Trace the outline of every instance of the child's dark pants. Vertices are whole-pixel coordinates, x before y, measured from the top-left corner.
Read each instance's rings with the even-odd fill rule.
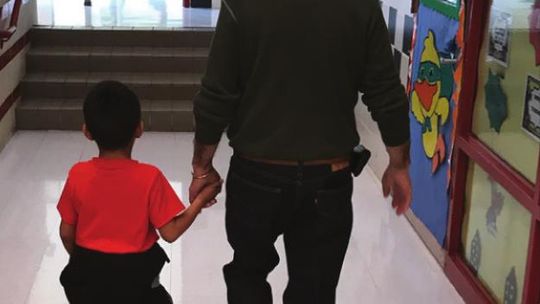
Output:
[[[164,264],[169,261],[167,255],[159,245],[155,244],[151,249],[143,253],[131,254],[108,254],[79,247],[76,248],[68,264],[61,274],[60,280],[65,290],[68,301],[72,304],[109,304],[168,304],[172,303],[170,296],[162,285],[152,288],[152,284],[161,271]]]

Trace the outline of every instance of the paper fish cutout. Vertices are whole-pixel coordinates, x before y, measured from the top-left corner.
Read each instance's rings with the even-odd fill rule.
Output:
[[[441,126],[447,123],[450,112],[450,103],[447,97],[442,96],[443,81],[453,81],[451,77],[448,79],[442,75],[446,75],[441,68],[440,56],[436,48],[434,32],[429,31],[428,35],[424,42],[424,49],[422,53],[418,76],[412,92],[412,111],[416,120],[422,125],[422,140],[423,146],[426,156],[432,160],[432,173],[436,172],[446,158],[446,144],[440,130]]]
[[[507,102],[507,97],[501,85],[501,77],[490,70],[488,76],[488,80],[484,87],[485,91],[485,107],[488,113],[490,123],[490,127],[498,133],[500,133],[502,126],[508,115]]]
[[[473,269],[475,273],[475,275],[479,271],[481,263],[482,248],[480,235],[478,230],[477,230],[471,244],[470,254],[470,258],[469,262]]]
[[[495,237],[497,233],[497,220],[502,211],[504,203],[504,197],[502,193],[497,189],[497,185],[494,181],[490,179],[491,189],[491,205],[488,210],[486,214],[486,221],[487,229],[490,234]]]
[[[516,276],[515,267],[512,267],[512,268],[506,279],[504,294],[504,304],[514,304],[518,303],[517,277]]]

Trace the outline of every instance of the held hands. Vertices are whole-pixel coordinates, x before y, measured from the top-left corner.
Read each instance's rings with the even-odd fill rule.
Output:
[[[217,182],[212,184],[207,185],[197,196],[194,200],[200,200],[203,204],[204,202],[204,208],[206,208],[210,207],[216,203],[217,202],[216,197],[221,191],[223,181],[221,180]]]
[[[204,171],[195,169],[193,174],[193,178],[189,190],[189,197],[190,203],[193,203],[196,199],[200,199],[206,203],[205,208],[209,207],[217,203],[216,197],[221,191],[222,186],[223,182],[218,172],[212,167],[208,170]]]
[[[193,188],[193,182],[189,193],[196,193],[190,201],[191,205],[183,212],[178,215],[168,223],[163,226],[159,229],[160,234],[163,239],[170,243],[175,241],[190,227],[203,207],[216,198],[215,197],[221,190],[222,181],[219,179],[214,182],[207,182],[209,181],[195,183],[198,188],[202,184],[206,185],[196,192],[191,192],[191,188]]]

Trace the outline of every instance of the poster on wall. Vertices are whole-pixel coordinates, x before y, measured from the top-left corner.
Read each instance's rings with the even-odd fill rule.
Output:
[[[500,64],[505,67],[508,67],[509,50],[510,42],[510,36],[512,21],[512,15],[494,8],[493,7],[489,31],[489,39],[488,58]]]
[[[457,105],[456,94],[459,90],[459,78],[460,64],[450,59],[459,58],[462,42],[460,38],[460,22],[452,10],[441,10],[441,4],[445,4],[447,8],[454,7],[450,1],[434,0],[421,0],[418,13],[411,66],[411,76],[409,88],[411,107],[410,117],[411,141],[411,166],[410,173],[413,186],[413,199],[412,208],[413,212],[433,234],[439,243],[443,246],[446,235],[449,201],[448,191],[450,168],[450,159],[453,147],[454,118]]]
[[[426,156],[432,160],[432,173],[435,173],[441,166],[446,158],[446,141],[441,131],[448,121],[450,109],[450,103],[449,99],[452,93],[452,88],[448,86],[453,84],[452,71],[444,70],[439,53],[436,46],[435,35],[434,31],[429,31],[427,36],[424,40],[424,48],[421,54],[420,65],[411,98],[412,107],[412,112],[417,122],[422,125],[422,146]]]
[[[522,126],[525,131],[535,139],[540,142],[540,81],[539,79],[529,75],[527,79],[526,91],[525,98],[523,119]]]

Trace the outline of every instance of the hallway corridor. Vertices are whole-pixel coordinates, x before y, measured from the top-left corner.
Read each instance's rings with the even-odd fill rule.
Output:
[[[0,155],[0,191],[2,198],[0,205],[0,273],[5,274],[0,277],[0,303],[58,304],[67,303],[57,278],[68,257],[62,246],[57,230],[60,219],[55,208],[68,170],[75,162],[95,156],[97,152],[94,144],[86,140],[80,132],[40,131],[18,131]],[[433,304],[458,304],[463,302],[434,259],[404,217],[397,218],[391,211],[390,204],[381,197],[379,182],[370,171],[365,171],[355,182],[354,206],[355,210],[353,235],[342,274],[337,303],[344,304],[372,303],[383,304]],[[186,235],[172,245],[164,245],[172,261],[163,271],[161,279],[177,303],[194,304],[225,304],[225,288],[221,272],[222,265],[230,260],[232,253],[227,243],[224,228],[224,194],[219,197],[219,204],[205,211]],[[189,133],[146,133],[135,146],[134,157],[141,161],[151,163],[161,168],[181,198],[185,200],[190,177],[190,165],[193,135]],[[281,238],[277,243],[282,261],[270,277],[274,292],[274,303],[281,303],[281,295],[287,279]],[[217,159],[217,168],[224,175],[228,167],[227,163],[231,150],[222,142]]]

